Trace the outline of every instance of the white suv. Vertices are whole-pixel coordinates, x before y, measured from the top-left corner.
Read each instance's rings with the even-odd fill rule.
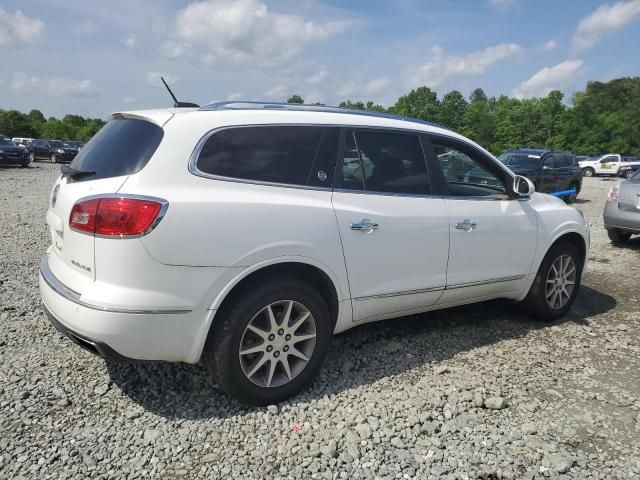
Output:
[[[54,185],[46,218],[53,242],[40,264],[40,291],[52,323],[79,345],[102,357],[132,360],[157,360],[206,364],[214,378],[229,394],[246,403],[269,405],[304,389],[321,367],[329,351],[332,335],[363,323],[496,298],[524,301],[530,313],[547,320],[566,314],[577,294],[589,247],[588,225],[580,212],[549,195],[535,193],[529,180],[515,175],[478,145],[451,131],[419,121],[334,108],[252,103],[220,103],[201,108],[178,108],[117,113],[83,149]],[[482,182],[469,181],[469,169],[483,169]]]

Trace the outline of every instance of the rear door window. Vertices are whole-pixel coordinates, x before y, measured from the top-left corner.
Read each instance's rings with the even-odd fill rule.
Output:
[[[136,119],[115,119],[108,122],[80,151],[70,165],[73,169],[95,172],[95,173],[77,178],[76,181],[87,181],[133,174],[141,170],[155,152],[162,139],[164,133],[161,127],[148,121]]]
[[[252,181],[331,188],[337,154],[339,131],[338,127],[306,126],[254,126],[246,127],[227,128],[214,133],[205,143],[196,161],[196,168],[203,173],[218,176]]]
[[[345,152],[343,162],[343,187],[353,189],[365,189],[371,192],[406,194],[430,194],[429,178],[425,159],[419,139],[417,135],[392,132],[376,131],[364,131],[349,132],[345,147]]]

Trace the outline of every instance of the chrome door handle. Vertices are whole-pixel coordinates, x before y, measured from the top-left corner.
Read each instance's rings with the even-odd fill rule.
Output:
[[[378,229],[379,225],[375,223],[368,219],[364,219],[357,223],[352,223],[350,226],[351,230],[357,231],[361,231],[365,233],[369,234]]]
[[[467,232],[471,231],[477,227],[477,224],[468,219],[466,219],[462,222],[460,222],[455,224],[455,228],[459,230],[463,230]]]

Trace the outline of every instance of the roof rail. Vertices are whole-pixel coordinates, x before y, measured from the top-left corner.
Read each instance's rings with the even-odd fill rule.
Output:
[[[200,110],[208,111],[227,110],[278,110],[299,111],[320,112],[344,114],[383,118],[399,120],[426,125],[433,126],[449,130],[448,128],[436,123],[408,117],[400,115],[362,110],[349,109],[340,107],[331,106],[296,104],[273,102],[245,101],[228,101],[224,102],[215,102],[200,108]]]

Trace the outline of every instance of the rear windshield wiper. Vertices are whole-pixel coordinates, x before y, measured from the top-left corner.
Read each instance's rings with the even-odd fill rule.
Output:
[[[74,168],[67,165],[61,165],[60,169],[63,176],[68,177],[75,179],[87,176],[95,175],[97,172],[90,170],[83,170]]]

